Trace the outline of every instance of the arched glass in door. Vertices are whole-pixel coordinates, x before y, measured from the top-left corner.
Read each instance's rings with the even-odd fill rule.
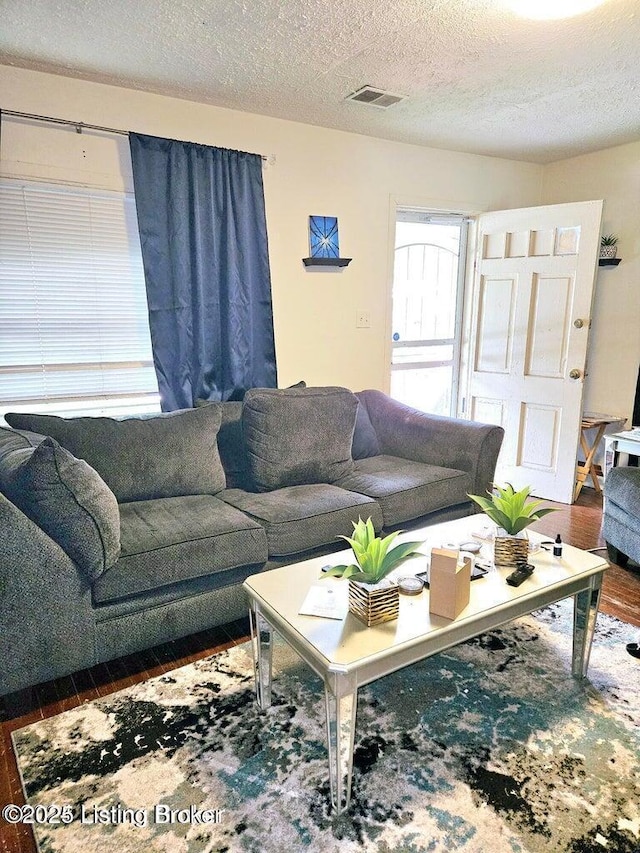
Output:
[[[466,220],[460,215],[444,216],[400,209],[397,214],[393,291],[392,336],[391,396],[423,411],[443,415],[456,414],[457,398],[462,300],[467,232]]]

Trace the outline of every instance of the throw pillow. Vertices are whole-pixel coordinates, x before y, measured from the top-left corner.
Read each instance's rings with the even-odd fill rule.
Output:
[[[203,407],[147,417],[118,419],[103,417],[64,418],[48,415],[7,413],[6,420],[13,427],[35,431],[52,437],[76,457],[84,460],[99,473],[120,502],[198,494],[214,494],[225,488],[226,482],[217,447],[217,438],[221,417],[221,404],[212,403]]]
[[[117,561],[120,553],[120,517],[116,498],[99,475],[85,462],[73,456],[49,436],[35,447],[16,450],[3,460],[1,487],[9,498],[46,533],[59,544],[90,580],[94,580]]]
[[[248,464],[254,487],[259,491],[269,491],[288,486],[317,483],[331,483],[354,470],[351,450],[358,400],[349,389],[335,387],[275,390],[277,389],[254,389],[247,392],[243,405],[242,416],[243,435],[248,455]]]
[[[0,468],[4,458],[16,450],[33,448],[45,439],[45,436],[33,433],[0,427]]]

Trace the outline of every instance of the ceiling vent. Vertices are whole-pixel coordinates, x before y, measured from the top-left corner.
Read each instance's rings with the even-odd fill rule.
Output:
[[[385,109],[401,101],[405,100],[407,96],[395,94],[374,88],[370,86],[364,86],[347,96],[345,100],[353,101],[359,103]]]

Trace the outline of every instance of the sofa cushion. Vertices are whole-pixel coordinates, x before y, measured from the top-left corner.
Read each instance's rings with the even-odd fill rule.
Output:
[[[195,495],[125,503],[120,505],[121,523],[121,555],[116,565],[102,575],[93,586],[94,602],[101,604],[155,590],[179,582],[226,571],[239,566],[261,565],[267,560],[267,544],[265,532],[256,522],[214,496]]]
[[[375,430],[371,422],[365,403],[359,397],[359,404],[356,419],[352,445],[352,456],[354,460],[380,455],[381,449]]]
[[[255,389],[247,392],[243,405],[242,417],[243,433],[248,455],[249,468],[255,489],[260,492],[298,485],[318,483],[331,483],[353,470],[351,449],[358,402],[357,397],[347,389],[334,387],[297,389]]]
[[[217,447],[217,437],[221,416],[221,405],[213,403],[207,406],[149,417],[118,419],[103,417],[64,418],[48,415],[8,413],[6,421],[18,429],[33,430],[53,437],[73,455],[86,461],[97,471],[114,493],[119,502],[197,494],[214,494],[225,487],[226,482]]]
[[[4,458],[0,467],[0,486],[7,496],[63,549],[89,579],[97,578],[117,561],[120,551],[120,522],[118,505],[114,495],[96,471],[85,462],[73,456],[48,436],[38,446],[15,450]]]
[[[27,431],[11,429],[4,427],[0,427],[0,467],[4,457],[16,450],[26,449],[35,447],[44,440],[46,436]]]
[[[626,523],[630,526],[638,525],[640,521],[640,468],[621,466],[612,469],[607,476],[605,483],[605,513],[615,514],[614,506],[618,507],[623,511],[620,515],[622,519],[627,516]]]
[[[353,472],[339,480],[336,485],[374,498],[381,507],[385,527],[392,527],[440,509],[469,501],[467,494],[472,488],[471,474],[464,471],[425,464],[393,456],[382,455],[357,461]]]
[[[221,426],[218,435],[218,447],[222,464],[225,473],[227,488],[248,488],[251,481],[248,466],[247,454],[243,437],[242,422],[242,402],[225,402],[221,404],[222,412]]]
[[[338,536],[353,534],[353,523],[361,517],[365,520],[370,516],[377,531],[382,527],[382,513],[377,503],[370,498],[326,484],[287,487],[270,492],[258,494],[236,489],[221,492],[219,497],[258,521],[266,529],[269,557],[281,557],[293,555],[331,544],[336,544]]]
[[[247,489],[251,487],[251,479],[248,467],[247,453],[244,441],[242,427],[242,401],[233,401],[221,402],[222,414],[221,423],[218,435],[218,447],[222,464],[225,473],[227,487]],[[294,389],[307,387],[305,381],[301,381],[289,387]],[[195,406],[209,405],[211,401],[197,400]]]

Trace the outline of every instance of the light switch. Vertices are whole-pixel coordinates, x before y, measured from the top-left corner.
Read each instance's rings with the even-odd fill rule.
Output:
[[[356,328],[370,328],[370,312],[366,310],[358,310],[356,318]]]

